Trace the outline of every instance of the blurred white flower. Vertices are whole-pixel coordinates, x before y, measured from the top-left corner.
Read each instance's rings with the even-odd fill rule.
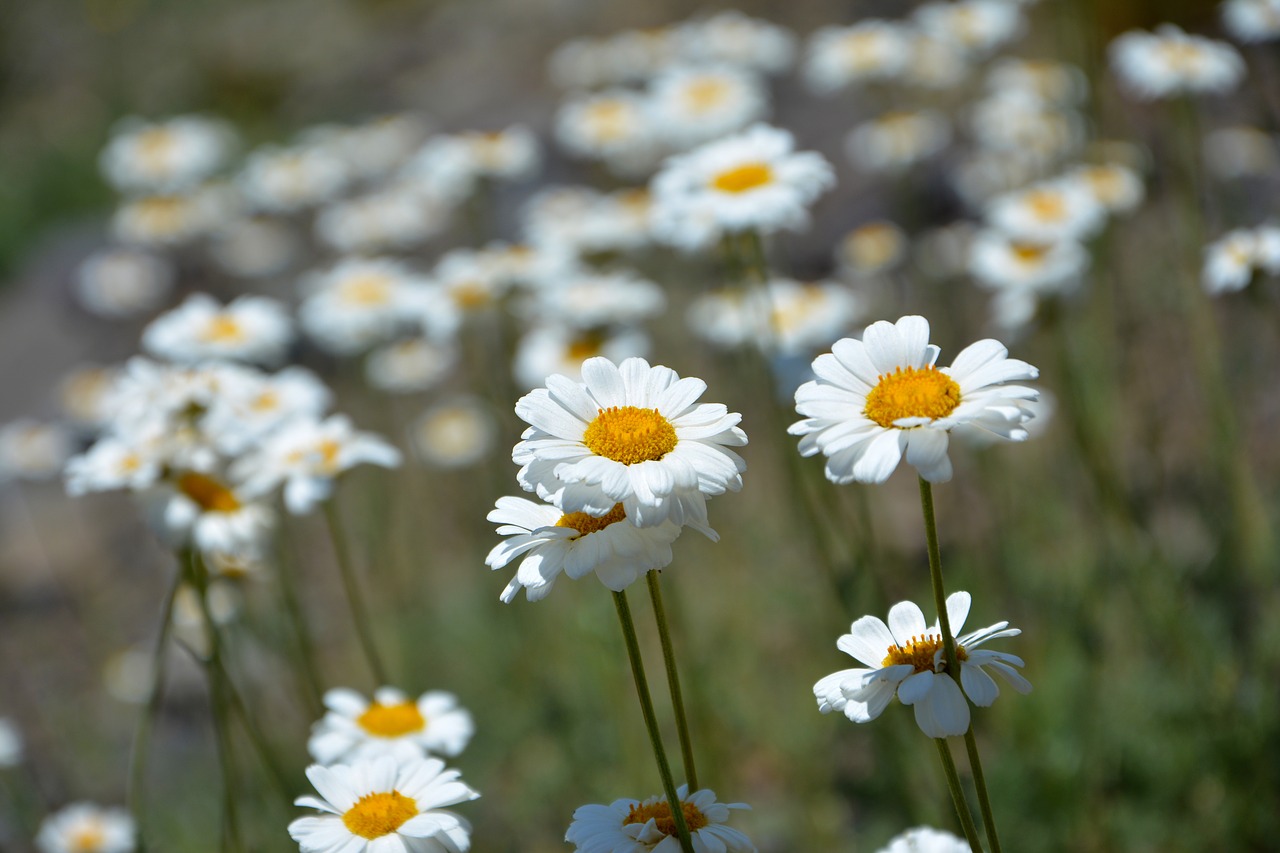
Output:
[[[811,356],[814,351],[829,347],[862,313],[862,302],[847,286],[837,282],[803,282],[787,279],[773,279],[764,289],[715,291],[702,295],[691,304],[687,316],[687,325],[694,334],[717,346],[727,348],[754,346],[771,356]]]
[[[606,272],[578,271],[567,275],[560,282],[547,284],[533,292],[525,307],[533,319],[563,324],[582,329],[634,324],[659,316],[666,308],[667,301],[663,289],[655,283],[628,271]]]
[[[1137,30],[1127,32],[1117,37],[1108,48],[1111,67],[1123,87],[1137,97],[1144,99],[1158,99],[1185,93],[1224,93],[1235,88],[1245,76],[1245,64],[1238,51],[1228,43],[1187,34],[1172,24],[1163,24],[1153,33]]]
[[[445,399],[428,408],[410,427],[410,439],[416,455],[424,463],[442,469],[464,468],[476,464],[488,456],[497,438],[498,427],[490,408],[476,397],[461,395]]]
[[[20,731],[16,725],[10,718],[0,717],[0,768],[14,767],[22,762],[24,754],[24,742]]]
[[[455,756],[462,752],[474,732],[472,716],[459,705],[455,695],[441,691],[430,691],[414,699],[396,688],[383,686],[375,691],[372,701],[353,690],[342,688],[328,690],[324,696],[325,716],[314,724],[308,743],[308,750],[314,760],[323,765],[344,764],[376,759],[382,756]]]
[[[651,346],[649,336],[638,329],[626,328],[614,329],[586,328],[555,321],[530,325],[518,341],[513,366],[513,376],[522,388],[529,389],[541,386],[549,375],[560,374],[577,381],[581,380],[581,367],[585,359],[596,356],[603,356],[616,363],[630,357],[647,357]]]
[[[1272,173],[1280,169],[1280,151],[1274,136],[1256,128],[1245,126],[1233,126],[1214,130],[1207,135],[1204,141],[1204,153],[1207,165],[1216,177],[1231,179]]]
[[[372,387],[391,393],[412,393],[426,390],[438,384],[451,374],[455,368],[458,356],[454,347],[448,344],[434,342],[422,337],[411,337],[380,347],[370,353],[365,362],[365,377]]]
[[[1273,225],[1266,225],[1251,229],[1235,229],[1207,246],[1204,252],[1204,263],[1201,279],[1205,291],[1212,295],[1241,290],[1249,284],[1256,270],[1262,269],[1268,275],[1280,275],[1280,227]]]
[[[176,363],[191,363],[218,359],[271,365],[282,362],[293,339],[292,322],[284,305],[276,300],[258,296],[242,296],[223,306],[206,293],[191,294],[180,306],[154,319],[142,332],[142,348],[152,355]]]
[[[912,33],[904,24],[872,19],[848,27],[830,26],[818,30],[810,39],[806,48],[804,76],[810,88],[819,93],[829,93],[857,82],[898,78],[905,72],[911,59]]]
[[[103,807],[87,802],[76,802],[62,808],[44,819],[35,838],[35,844],[41,853],[131,853],[135,848],[135,822],[123,808]]]
[[[1227,0],[1220,7],[1224,26],[1228,33],[1240,41],[1246,43],[1255,43],[1273,40],[1280,37],[1280,0]]]
[[[102,427],[109,419],[112,413],[106,401],[118,375],[118,368],[92,364],[82,364],[74,368],[63,377],[58,386],[58,397],[62,411],[73,424],[88,431],[94,431]]]
[[[1018,4],[1004,0],[957,0],[957,2],[930,2],[916,8],[913,15],[915,22],[924,33],[938,40],[951,43],[977,57],[984,57],[1021,35],[1025,24]]]
[[[841,268],[856,278],[871,277],[895,269],[904,259],[908,245],[908,238],[901,228],[889,221],[872,221],[854,229],[843,238],[837,248],[837,260]]]
[[[556,114],[555,131],[557,140],[570,153],[580,157],[603,161],[612,170],[620,174],[638,174],[650,168],[659,158],[658,130],[651,115],[649,99],[626,89],[614,89],[576,97],[565,102]]]
[[[100,166],[105,177],[118,190],[131,193],[167,192],[189,188],[206,180],[222,165],[235,141],[231,127],[220,120],[191,115],[150,123],[137,118],[125,119],[113,131],[112,138],[100,155]]]
[[[265,553],[276,524],[276,514],[270,506],[253,500],[253,496],[217,475],[194,471],[170,472],[141,495],[147,520],[162,543],[171,548],[190,546],[207,555],[214,553],[255,557]]]
[[[933,111],[924,110],[915,112],[898,112],[888,113],[858,125],[846,136],[845,149],[853,164],[869,172],[901,171],[943,151],[951,140],[950,126],[941,114]]]
[[[1025,93],[1052,104],[1068,106],[1078,104],[1085,99],[1088,92],[1088,83],[1083,71],[1075,65],[1051,60],[1005,57],[996,62],[986,75],[985,82],[987,89],[996,95],[1014,92]]]
[[[132,199],[122,204],[113,216],[111,227],[113,235],[123,243],[141,247],[172,247],[185,244],[210,233],[236,212],[235,199],[225,187],[205,185],[182,193],[148,195]]]
[[[291,213],[318,205],[335,197],[347,186],[350,177],[347,164],[331,147],[313,143],[287,148],[276,146],[263,146],[249,155],[239,176],[239,184],[244,194],[257,209],[277,213]]]
[[[165,300],[172,288],[174,276],[173,265],[163,257],[143,250],[126,248],[110,248],[97,251],[81,263],[76,273],[75,290],[79,303],[87,310],[96,315],[113,318],[140,315],[155,309]]]
[[[742,129],[749,124],[764,117],[767,110],[767,95],[760,81],[754,76],[729,66],[674,66],[665,70],[649,83],[649,106],[651,117],[663,142],[672,149],[683,150]]]
[[[975,235],[970,250],[968,268],[979,284],[995,291],[996,295],[994,310],[996,325],[1006,329],[1016,328],[1031,320],[1040,298],[1052,293],[1063,293],[1075,288],[1090,264],[1089,252],[1077,241],[1038,242],[1016,239],[998,231],[987,229]]]
[[[394,338],[403,330],[412,328],[418,321],[425,297],[425,283],[421,277],[399,262],[380,258],[347,258],[327,270],[310,273],[302,279],[300,287],[304,295],[298,314],[300,324],[309,337],[325,350],[341,355],[352,355]]]
[[[986,218],[990,225],[1017,239],[1047,243],[1073,239],[1078,240],[1090,236],[1105,224],[1106,209],[1097,199],[1092,187],[1082,181],[1060,178],[1049,181],[1043,181],[1025,188],[1005,194],[991,200],[985,212]]]
[[[679,25],[674,34],[677,51],[682,59],[694,63],[714,63],[735,66],[744,70],[776,75],[786,70],[794,59],[796,38],[792,32],[783,27],[761,19],[753,18],[735,10],[728,10],[700,19],[696,18]]]
[[[404,250],[412,248],[443,231],[448,224],[450,213],[447,208],[410,190],[396,187],[381,190],[353,198],[332,202],[320,210],[315,221],[316,234],[324,244],[339,252],[371,254],[387,250]]]
[[[1110,214],[1122,214],[1131,212],[1140,205],[1145,196],[1145,187],[1138,172],[1126,166],[1112,163],[1094,165],[1082,165],[1071,170],[1065,175],[1066,180],[1078,181],[1091,193],[1094,199]]]
[[[971,848],[967,841],[950,833],[926,827],[917,827],[895,837],[877,853],[971,853]]]
[[[58,477],[72,452],[72,435],[63,424],[55,422],[44,422],[24,418],[0,426],[0,484],[15,480],[42,481]]]

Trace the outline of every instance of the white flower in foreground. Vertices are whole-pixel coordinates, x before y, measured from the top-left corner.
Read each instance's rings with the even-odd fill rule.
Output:
[[[705,497],[740,490],[745,463],[730,447],[746,445],[748,437],[737,425],[741,417],[721,404],[696,403],[707,385],[693,376],[682,379],[671,368],[650,365],[642,358],[630,358],[617,365],[601,356],[583,362],[581,384],[558,374],[548,377],[545,388],[536,389],[518,400],[515,413],[531,425],[513,451],[513,461],[522,466],[517,476],[521,486],[571,513],[582,512],[601,517],[622,503],[627,517],[640,527],[656,526],[669,518],[678,525],[703,518]]]
[[[971,853],[971,848],[967,841],[950,833],[926,827],[917,827],[895,837],[877,853]]]
[[[565,841],[574,844],[577,853],[677,853],[681,849],[670,805],[665,796],[654,796],[645,800],[619,799],[608,805],[584,805],[574,812],[574,820],[566,832]],[[755,853],[757,848],[744,833],[726,826],[731,810],[750,809],[743,803],[724,804],[717,802],[714,791],[705,788],[690,795],[686,785],[681,785],[677,793],[696,853]]]
[[[836,183],[831,164],[817,152],[795,152],[792,134],[760,123],[735,136],[725,138],[668,159],[652,181],[654,235],[671,244],[689,250],[706,246],[724,234],[754,230],[763,233],[804,228],[809,221],[808,206],[823,192]]]
[[[936,368],[939,348],[929,343],[929,323],[921,316],[906,316],[893,323],[878,321],[867,328],[861,341],[846,338],[836,342],[831,353],[820,355],[812,364],[818,379],[802,385],[796,392],[797,411],[806,418],[790,426],[789,433],[802,436],[798,449],[804,457],[822,452],[827,457],[826,476],[835,483],[886,481],[904,457],[927,482],[946,482],[953,473],[947,451],[949,429],[966,422],[1012,440],[1026,440],[1024,424],[1031,417],[1023,401],[1036,399],[1035,389],[1000,383],[1037,378],[1037,369],[1023,361],[1007,358],[1007,348],[993,339],[980,340],[961,351],[949,368]]]
[[[343,688],[328,690],[323,697],[328,712],[314,726],[308,742],[308,752],[320,764],[348,763],[406,754],[456,756],[463,750],[475,731],[471,714],[458,705],[455,695],[441,691],[430,691],[414,699],[393,687],[382,687],[375,691],[372,702],[353,690]]]
[[[293,337],[292,325],[283,303],[266,297],[242,296],[223,306],[208,294],[194,293],[178,307],[156,318],[143,331],[141,344],[149,354],[177,363],[190,363],[218,359],[265,364],[282,362]]]
[[[525,555],[513,579],[502,592],[500,599],[509,604],[523,587],[529,600],[536,601],[546,596],[561,573],[577,580],[594,571],[604,585],[615,592],[623,590],[649,570],[663,568],[673,560],[671,545],[683,528],[670,521],[642,528],[631,523],[621,504],[599,518],[582,512],[565,513],[556,507],[516,497],[501,497],[486,519],[499,525],[497,533],[509,537],[491,550],[485,561],[493,569],[502,568],[521,555]],[[699,516],[687,522],[714,540],[718,536],[706,525],[705,504],[698,503]]]
[[[325,767],[312,764],[306,774],[322,797],[303,796],[296,800],[295,805],[318,809],[326,815],[300,818],[289,824],[289,833],[305,853],[462,853],[470,848],[470,823],[444,807],[476,799],[481,795],[460,781],[458,770],[446,770],[443,761],[432,758],[398,764],[395,758],[387,757],[371,762]]]
[[[135,828],[133,820],[124,809],[116,808],[104,808],[88,802],[78,802],[67,806],[46,818],[41,825],[35,840],[37,848],[43,853],[131,853],[135,848]]]
[[[1231,35],[1240,41],[1247,43],[1255,43],[1273,40],[1280,37],[1280,0],[1228,0],[1220,6],[1224,26]]]
[[[1166,24],[1159,27],[1154,34],[1138,30],[1126,32],[1115,39],[1108,48],[1111,67],[1122,86],[1138,97],[1145,99],[1158,99],[1184,93],[1224,93],[1235,88],[1245,75],[1245,64],[1238,51],[1228,43],[1187,34],[1174,25]]]
[[[1029,693],[1032,685],[1013,667],[1023,667],[1023,660],[1010,654],[977,648],[989,640],[1019,635],[1021,631],[1001,622],[956,638],[956,654],[960,667],[960,686],[947,670],[943,640],[937,624],[927,627],[921,609],[911,601],[902,601],[890,608],[887,624],[876,616],[864,616],[852,623],[850,633],[839,637],[836,647],[867,666],[827,675],[813,686],[821,714],[839,710],[856,723],[867,723],[880,715],[895,695],[905,705],[913,705],[916,722],[926,735],[933,738],[964,735],[970,724],[970,712],[965,696],[977,706],[989,707],[999,695],[999,687],[983,667],[990,667],[1020,693]],[[970,610],[971,598],[967,592],[957,592],[947,597],[946,608],[953,635],[961,630]]]

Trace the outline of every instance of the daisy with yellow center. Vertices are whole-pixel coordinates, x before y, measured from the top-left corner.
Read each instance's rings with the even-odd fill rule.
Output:
[[[684,150],[734,132],[763,117],[767,109],[766,93],[758,77],[731,66],[707,66],[689,67],[675,66],[667,69],[650,83],[650,107],[658,131],[670,147],[676,150]]]
[[[299,322],[307,335],[325,350],[341,355],[352,355],[393,339],[418,323],[418,316],[426,299],[426,282],[409,268],[397,261],[382,258],[352,257],[340,262],[328,270],[311,273],[302,280],[304,298],[299,308]]]
[[[513,461],[522,466],[517,477],[522,487],[566,511],[600,516],[622,503],[630,523],[640,527],[657,526],[671,519],[676,525],[691,524],[705,532],[705,498],[741,489],[745,462],[730,448],[747,444],[746,434],[736,426],[741,417],[720,404],[697,403],[707,385],[697,378],[681,378],[670,368],[649,365],[643,358],[630,358],[617,365],[601,356],[583,362],[581,383],[558,374],[548,377],[545,388],[536,389],[518,400],[515,413],[531,425],[513,451]]]
[[[1041,182],[1026,188],[998,196],[990,202],[986,211],[986,217],[990,225],[1018,239],[1048,243],[1064,240],[1079,240],[1096,232],[1105,224],[1106,209],[1098,200],[1091,189],[1081,181],[1070,178],[1061,178],[1056,180]]]
[[[190,187],[210,177],[223,163],[234,140],[233,131],[221,121],[195,116],[180,116],[150,125],[135,118],[126,119],[113,133],[112,138],[100,156],[100,166],[105,177],[116,189],[131,193],[176,189]]]
[[[478,798],[478,793],[460,781],[457,770],[447,770],[440,759],[386,757],[330,767],[311,765],[306,774],[321,796],[300,796],[294,804],[323,811],[321,816],[299,818],[289,825],[289,832],[303,853],[365,853],[369,851],[413,850],[425,853],[457,853],[470,849],[470,823],[443,808]]]
[[[619,799],[608,805],[586,805],[577,809],[564,839],[579,851],[627,851],[631,853],[676,853],[680,850],[671,806],[665,797],[657,796],[645,800]],[[703,789],[690,794],[686,785],[676,791],[696,851],[723,851],[727,853],[755,853],[756,848],[745,834],[726,825],[732,810],[746,810],[750,807],[741,803],[724,804],[717,802],[714,791]]]
[[[189,363],[217,359],[266,364],[282,362],[293,337],[292,323],[282,303],[266,297],[242,296],[224,306],[207,294],[197,293],[190,295],[182,305],[156,318],[143,332],[142,345],[151,354],[175,363]]]
[[[437,755],[451,757],[460,754],[473,734],[474,726],[471,715],[459,705],[456,696],[442,691],[430,691],[414,699],[397,688],[384,686],[375,691],[372,700],[350,689],[342,688],[329,690],[323,698],[327,713],[314,727],[308,743],[308,749],[315,761],[327,765],[374,759],[386,755]]]
[[[959,685],[947,670],[941,632],[937,625],[926,625],[921,608],[907,600],[891,607],[887,623],[874,616],[863,616],[851,625],[850,633],[840,637],[836,647],[867,666],[836,672],[815,683],[814,690],[821,713],[840,711],[853,721],[863,723],[877,718],[895,695],[905,705],[913,706],[917,723],[927,736],[937,738],[962,735],[969,729],[970,713],[966,699],[981,707],[991,706],[1000,690],[984,667],[990,667],[1020,693],[1028,693],[1032,687],[1015,668],[1025,665],[1018,656],[977,648],[987,641],[1021,634],[1004,621],[956,638],[956,654],[960,667]],[[967,592],[956,592],[946,599],[947,614],[954,633],[960,631],[969,613],[971,598]]]
[[[275,514],[268,505],[255,501],[217,474],[194,471],[177,472],[142,498],[150,508],[148,516],[163,541],[174,547],[190,544],[206,555],[216,554],[244,558],[259,558],[266,548],[275,525]]]
[[[127,812],[118,808],[104,808],[88,802],[77,802],[69,805],[45,818],[35,838],[36,847],[43,853],[131,853],[135,848],[135,824]]]
[[[827,478],[837,483],[886,481],[904,457],[927,482],[946,482],[953,473],[947,452],[949,431],[960,424],[971,424],[1012,440],[1025,440],[1027,433],[1023,425],[1032,416],[1025,403],[1038,397],[1036,390],[1003,382],[1036,378],[1039,371],[1025,362],[1007,357],[1007,349],[996,340],[980,340],[961,351],[949,368],[934,366],[940,349],[929,343],[929,324],[923,317],[907,316],[894,323],[880,321],[867,328],[861,341],[844,338],[812,363],[817,379],[801,386],[796,393],[797,411],[806,418],[790,426],[790,434],[802,436],[799,447],[802,456],[825,454]]]
[[[1224,93],[1235,88],[1243,78],[1246,70],[1243,56],[1229,43],[1187,34],[1175,25],[1163,24],[1153,33],[1137,30],[1126,32],[1115,39],[1108,48],[1111,67],[1125,89],[1141,99],[1159,99],[1186,93]]]
[[[1014,238],[997,229],[984,229],[974,237],[968,253],[967,263],[968,271],[979,285],[994,292],[993,312],[995,323],[1003,329],[1017,328],[1032,320],[1040,300],[1046,296],[1070,292],[1077,287],[1090,262],[1090,255],[1084,245],[1074,240],[1043,241]]]

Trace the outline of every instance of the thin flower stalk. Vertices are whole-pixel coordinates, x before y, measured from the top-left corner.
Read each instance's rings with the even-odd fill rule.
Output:
[[[324,502],[326,520],[349,607],[361,647],[374,679],[379,685],[391,683],[385,666],[376,646],[366,604],[351,562],[349,546],[335,500],[331,498]]]
[[[670,694],[678,732],[686,781],[691,791],[699,790],[691,739],[669,627],[662,596],[660,574],[659,570],[649,570],[646,577],[659,634]]]
[[[945,738],[938,738],[933,740],[937,748],[956,812],[961,824],[963,832],[972,850],[976,853],[982,853],[982,848],[977,829],[967,803],[955,763]]]

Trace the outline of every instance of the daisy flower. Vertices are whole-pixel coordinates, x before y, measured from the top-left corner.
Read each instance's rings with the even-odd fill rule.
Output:
[[[1031,296],[1065,291],[1074,285],[1089,265],[1090,255],[1083,245],[1072,240],[1042,242],[1014,239],[997,230],[985,229],[975,235],[969,250],[968,270],[979,283],[1000,293],[1022,293]]]
[[[143,196],[126,201],[116,210],[111,222],[111,231],[118,240],[131,246],[168,248],[185,244],[209,233],[230,214],[229,199],[217,188],[202,187],[187,191]]]
[[[453,373],[458,357],[454,347],[447,344],[433,342],[423,337],[415,336],[385,346],[371,352],[365,364],[365,377],[371,386],[380,390],[399,394],[423,391],[435,386]]]
[[[409,436],[414,452],[419,460],[433,467],[444,469],[457,469],[475,465],[487,457],[497,437],[498,427],[490,407],[480,399],[469,395],[455,395],[434,404],[420,415],[410,427]]]
[[[1026,93],[1050,103],[1064,105],[1077,104],[1088,95],[1088,82],[1083,72],[1079,67],[1066,63],[1039,59],[1035,60],[1007,57],[995,63],[987,74],[985,80],[986,88],[993,93],[1014,91]]]
[[[308,751],[317,762],[324,765],[371,760],[385,755],[404,754],[455,756],[462,752],[475,730],[471,715],[459,705],[454,695],[443,691],[430,691],[414,699],[394,687],[382,687],[375,691],[372,702],[353,690],[342,688],[328,690],[323,697],[328,712],[315,725],[308,741]]]
[[[677,149],[682,150],[739,130],[764,116],[767,108],[767,97],[760,81],[753,76],[729,66],[711,67],[677,67],[669,68],[651,82],[649,88],[649,107],[659,132],[667,143]]]
[[[342,261],[326,271],[311,273],[303,279],[301,286],[304,296],[298,312],[300,326],[324,350],[341,355],[352,355],[393,338],[403,329],[412,325],[424,301],[424,285],[421,279],[406,266],[390,259],[353,257]]]
[[[895,837],[884,847],[877,853],[971,853],[971,848],[967,841],[950,833],[927,827],[916,827]]]
[[[1065,179],[1079,182],[1091,193],[1093,197],[1108,213],[1115,214],[1129,213],[1139,206],[1145,197],[1145,189],[1141,177],[1137,171],[1124,165],[1108,163],[1079,166],[1068,173]]]
[[[643,528],[633,525],[621,503],[599,518],[580,511],[567,513],[554,506],[516,497],[501,497],[486,519],[499,525],[497,533],[509,537],[492,549],[485,563],[496,570],[525,555],[513,579],[502,592],[500,599],[509,604],[523,587],[530,602],[546,597],[561,573],[576,580],[594,571],[604,586],[620,592],[648,571],[665,567],[673,558],[671,546],[683,528],[669,520]],[[686,522],[714,540],[718,536],[706,525],[705,502],[696,501],[697,513],[691,512]]]
[[[681,850],[670,805],[665,796],[654,796],[645,800],[619,799],[608,805],[584,805],[574,812],[574,820],[565,835],[565,841],[574,844],[578,853],[677,853]],[[687,784],[676,790],[695,853],[754,853],[757,849],[745,834],[726,825],[732,810],[743,810],[751,808],[743,803],[724,804],[717,802],[714,791],[705,788],[690,795]]]
[[[103,317],[116,318],[140,315],[159,307],[171,290],[175,273],[172,264],[162,257],[144,251],[126,248],[113,248],[96,252],[84,261],[76,271],[75,294],[82,307],[94,314]]]
[[[583,270],[565,274],[561,280],[538,288],[528,308],[537,318],[559,322],[578,328],[588,329],[611,325],[631,325],[660,315],[666,308],[666,295],[660,286],[631,272],[598,272]]]
[[[152,355],[175,363],[191,363],[208,360],[225,360],[272,364],[282,361],[293,338],[292,324],[285,306],[276,300],[258,296],[242,296],[223,306],[208,294],[196,293],[190,295],[180,306],[156,318],[144,329],[141,340],[143,348]]]
[[[903,24],[871,19],[846,27],[829,26],[818,30],[810,39],[806,52],[804,75],[809,87],[815,92],[830,93],[856,82],[867,80],[886,80],[901,76],[906,70],[911,58],[911,32]]]
[[[545,388],[536,389],[518,400],[515,413],[531,425],[513,451],[521,486],[571,513],[582,512],[601,517],[621,503],[629,520],[644,528],[670,519],[678,525],[699,516],[705,497],[740,490],[745,463],[730,447],[746,445],[748,436],[736,426],[742,416],[728,412],[723,404],[697,404],[707,384],[691,376],[681,379],[671,368],[650,365],[642,358],[630,358],[617,365],[602,356],[586,360],[582,366],[583,383],[556,374],[547,379]]]
[[[1081,239],[1097,231],[1105,222],[1106,209],[1098,202],[1090,188],[1082,182],[1069,179],[1058,179],[1038,183],[1029,187],[999,196],[990,202],[986,211],[986,218],[991,225],[1014,237],[1029,241],[1054,242],[1065,239]]]
[[[959,0],[959,2],[931,2],[918,7],[912,14],[921,31],[933,38],[951,43],[974,56],[986,56],[1021,34],[1024,23],[1021,12],[1016,3],[1010,3],[1003,0]]]
[[[223,122],[198,116],[179,116],[166,121],[150,123],[134,118],[125,120],[115,131],[112,138],[100,155],[100,166],[105,177],[118,190],[129,192],[143,192],[179,189],[197,184],[211,176],[224,161],[234,140],[233,132]]]
[[[417,853],[462,853],[470,848],[470,823],[444,807],[476,799],[481,795],[460,781],[458,770],[446,770],[443,761],[434,758],[398,763],[395,758],[385,757],[373,761],[327,767],[312,765],[305,772],[321,797],[306,796],[298,798],[294,804],[326,813],[319,816],[298,818],[289,825],[289,832],[303,853],[376,853],[413,850]]]
[[[125,810],[118,808],[104,808],[88,802],[77,802],[65,807],[44,819],[34,841],[40,853],[131,853],[135,848],[135,830],[134,821]]]
[[[229,484],[216,475],[186,470],[162,480],[141,496],[148,520],[156,533],[167,545],[176,548],[189,543],[206,555],[215,554],[257,556],[263,554],[276,522],[275,512],[268,506],[254,500],[241,488]]]
[[[373,253],[390,250],[404,251],[412,248],[441,232],[449,223],[449,212],[444,206],[408,189],[395,187],[332,203],[323,208],[316,217],[315,232],[324,244],[342,253]]]
[[[642,331],[631,328],[577,328],[565,323],[533,324],[521,337],[517,344],[513,367],[514,378],[523,388],[532,389],[542,385],[551,374],[560,374],[576,381],[581,381],[581,367],[585,359],[601,355],[616,363],[631,357],[646,357],[651,349],[649,336]]]
[[[867,223],[852,230],[842,239],[837,251],[837,261],[847,273],[856,278],[870,277],[893,270],[903,261],[908,248],[908,238],[904,231],[893,222],[880,220]]]
[[[1112,42],[1108,49],[1111,67],[1122,86],[1136,96],[1147,100],[1164,98],[1184,93],[1224,93],[1235,88],[1245,75],[1244,60],[1237,50],[1227,43],[1187,34],[1175,25],[1164,24],[1153,33],[1137,30],[1123,33]]]
[[[1250,283],[1256,270],[1261,268],[1271,275],[1280,274],[1280,230],[1273,226],[1265,226],[1254,229],[1235,229],[1205,247],[1201,279],[1204,290],[1211,295],[1242,290]]]
[[[239,184],[245,196],[256,209],[277,213],[292,213],[317,205],[337,196],[346,186],[350,178],[348,166],[336,152],[318,144],[305,144],[292,148],[263,146],[249,156],[239,176]]]
[[[57,394],[61,410],[74,425],[89,433],[97,432],[110,420],[112,413],[108,404],[110,393],[118,374],[118,369],[90,363],[84,363],[72,369],[58,383]]]
[[[31,419],[24,418],[0,426],[0,485],[10,480],[40,481],[56,478],[73,452],[73,437],[67,427],[57,422],[41,422]]]
[[[656,129],[649,113],[649,101],[640,94],[624,89],[615,89],[579,96],[564,103],[558,111],[555,122],[556,138],[564,148],[576,156],[605,161],[611,169],[625,173],[633,173],[644,170],[656,159]]]
[[[927,482],[946,482],[953,473],[947,451],[949,429],[966,422],[1013,440],[1026,440],[1024,424],[1031,416],[1022,401],[1036,399],[1036,390],[1002,382],[1037,378],[1037,369],[1023,361],[1007,358],[1007,348],[993,339],[980,340],[961,351],[948,369],[934,366],[940,350],[928,342],[930,324],[921,316],[906,316],[893,323],[878,321],[867,328],[861,341],[846,338],[836,342],[831,353],[820,355],[812,364],[818,378],[801,386],[796,393],[797,411],[806,418],[790,426],[789,433],[802,436],[799,447],[802,456],[827,455],[826,476],[835,483],[886,481],[904,457]]]
[[[839,710],[856,723],[870,722],[881,714],[895,695],[903,704],[913,706],[917,725],[931,739],[963,735],[970,727],[970,712],[965,696],[977,706],[989,707],[999,695],[999,688],[984,667],[990,667],[1020,693],[1030,693],[1031,685],[1015,668],[1025,665],[1018,656],[977,648],[989,640],[1015,636],[1022,632],[1001,622],[955,638],[956,654],[961,669],[959,683],[947,671],[943,639],[937,624],[927,627],[920,607],[905,600],[890,608],[887,624],[876,616],[864,616],[852,623],[850,633],[839,637],[836,647],[867,666],[826,675],[813,686],[821,714]],[[953,633],[961,630],[970,610],[971,596],[966,592],[955,592],[946,599],[947,613]]]
[[[681,57],[690,62],[701,64],[723,64],[763,74],[777,74],[788,69],[794,57],[796,37],[791,31],[765,20],[750,17],[736,10],[727,10],[705,18],[689,21],[680,25],[673,35],[675,46]]]
[[[1228,0],[1220,6],[1224,27],[1234,37],[1243,43],[1255,43],[1269,41],[1280,37],[1280,0]]]
[[[656,237],[685,249],[697,249],[717,240],[722,234],[755,230],[763,233],[804,228],[808,221],[808,206],[835,182],[832,165],[816,152],[795,152],[793,135],[784,130],[759,124],[735,136],[725,138],[668,159],[651,184],[654,198],[653,224]]]
[[[897,112],[889,113],[855,127],[846,138],[845,149],[851,161],[862,169],[872,172],[898,171],[931,157],[945,149],[951,138],[950,128],[945,118],[935,111],[925,110],[914,112]]]

